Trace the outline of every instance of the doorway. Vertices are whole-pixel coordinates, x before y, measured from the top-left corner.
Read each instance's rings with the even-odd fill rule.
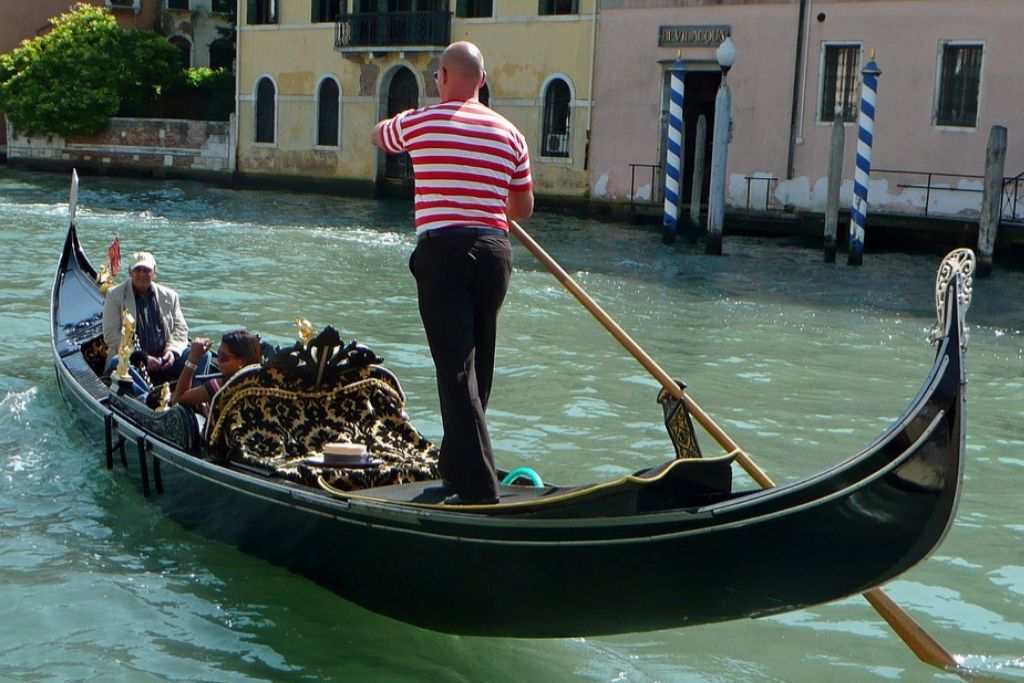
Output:
[[[386,115],[389,118],[405,110],[418,108],[419,89],[415,76],[412,71],[405,67],[399,67],[393,74],[387,90]],[[414,176],[410,157],[407,152],[396,154],[385,153],[384,178],[389,179],[409,180]]]
[[[721,72],[717,68],[713,70],[688,70],[685,75],[683,105],[684,137],[682,180],[680,191],[681,205],[689,205],[692,194],[697,124],[701,115],[705,116],[706,130],[701,197],[701,203],[706,204],[709,194],[712,142],[716,96],[721,80]],[[670,72],[666,69],[663,80],[662,109],[663,113],[659,149],[659,162],[662,167],[662,178],[665,178],[665,145],[668,121],[668,105],[670,89]]]

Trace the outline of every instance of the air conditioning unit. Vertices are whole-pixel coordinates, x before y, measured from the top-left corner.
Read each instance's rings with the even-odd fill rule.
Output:
[[[552,133],[548,135],[544,151],[548,155],[568,155],[568,142],[569,138],[568,134]]]

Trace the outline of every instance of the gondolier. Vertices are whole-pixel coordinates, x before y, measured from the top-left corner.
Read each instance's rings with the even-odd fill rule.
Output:
[[[154,256],[150,252],[140,251],[133,254],[129,270],[130,280],[106,292],[102,318],[103,335],[107,348],[107,374],[113,369],[121,341],[121,314],[125,309],[135,317],[136,333],[140,348],[148,355],[147,370],[155,384],[176,379],[180,373],[186,358],[183,353],[188,343],[188,328],[180,306],[179,296],[174,290],[155,283],[156,263]]]
[[[492,382],[498,313],[506,293],[512,268],[512,257],[508,237],[508,220],[528,218],[534,207],[527,141],[512,123],[479,102],[478,94],[486,79],[482,54],[472,42],[455,42],[442,53],[436,77],[441,103],[404,112],[377,124],[372,134],[373,143],[392,153],[408,152],[412,159],[416,184],[415,209],[418,244],[410,259],[410,268],[416,278],[420,312],[436,369],[444,435],[439,464],[444,479],[456,491],[450,503],[489,503],[498,501],[498,483],[485,417]]]

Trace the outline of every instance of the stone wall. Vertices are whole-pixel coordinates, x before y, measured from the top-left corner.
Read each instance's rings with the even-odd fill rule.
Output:
[[[72,167],[87,168],[102,172],[127,173],[160,177],[201,177],[222,176],[229,179],[235,171],[231,122],[128,118],[113,118],[106,129],[96,134],[65,139],[58,136],[25,136],[16,131],[11,123],[7,124],[8,143],[7,156],[9,165],[33,168],[55,168]]]

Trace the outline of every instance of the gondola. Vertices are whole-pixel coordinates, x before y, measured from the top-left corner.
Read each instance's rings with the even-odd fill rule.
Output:
[[[263,367],[254,366],[231,379],[213,403],[207,423],[181,406],[155,411],[98,376],[94,345],[100,334],[102,296],[72,219],[54,278],[51,302],[52,350],[59,389],[84,428],[96,437],[107,468],[121,468],[141,491],[186,528],[293,571],[374,612],[424,628],[456,634],[516,637],[565,637],[647,631],[771,615],[829,602],[877,587],[922,562],[941,542],[952,525],[962,484],[965,431],[964,313],[970,300],[973,253],[957,250],[942,263],[937,284],[936,359],[921,389],[905,412],[863,450],[814,475],[769,489],[733,490],[733,452],[706,458],[686,438],[672,437],[679,457],[614,481],[567,488],[543,483],[531,472],[505,480],[498,506],[444,506],[445,487],[429,473],[430,445],[407,423],[402,388],[368,348],[344,343],[331,328],[281,351]],[[278,443],[278,464],[265,466],[252,452],[276,427],[264,425],[255,442],[246,434],[267,396],[314,409],[361,390],[401,434],[384,434],[381,448],[413,449],[426,456],[412,476],[373,479],[373,467],[331,471],[309,465],[317,447]],[[367,430],[351,428],[348,437],[363,438]],[[300,439],[323,426],[306,424]]]

